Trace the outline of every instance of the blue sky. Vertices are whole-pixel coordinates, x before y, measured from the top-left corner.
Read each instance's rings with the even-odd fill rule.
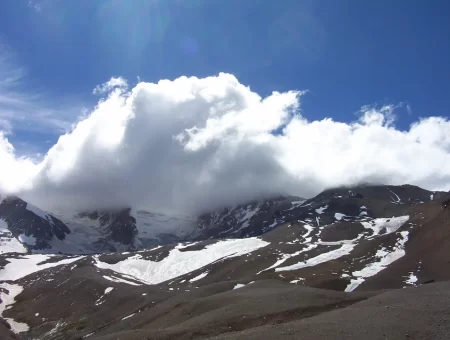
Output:
[[[293,0],[68,0],[2,0],[0,4],[0,52],[8,51],[10,63],[24,73],[15,90],[27,97],[39,93],[39,99],[30,103],[39,103],[39,116],[32,121],[33,109],[28,109],[22,120],[13,121],[13,133],[9,136],[19,153],[45,152],[56,140],[64,123],[75,120],[81,107],[92,107],[98,99],[92,96],[92,88],[116,75],[135,83],[138,79],[155,82],[164,78],[172,79],[183,75],[202,77],[224,72],[232,73],[243,83],[262,95],[293,89],[311,91],[302,100],[303,115],[311,120],[327,117],[346,122],[352,121],[361,106],[369,104],[388,104],[403,105],[397,111],[397,127],[405,129],[420,116],[449,116],[450,64],[450,2],[442,0],[393,1],[325,0],[305,1]],[[39,129],[39,119],[57,122]]]

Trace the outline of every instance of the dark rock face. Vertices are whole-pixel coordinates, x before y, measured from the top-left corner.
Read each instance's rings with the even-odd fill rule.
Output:
[[[130,245],[133,244],[134,239],[137,234],[136,219],[132,216],[130,214],[131,209],[124,209],[114,214],[112,221],[107,228],[110,233],[111,239],[116,242],[120,242],[126,245]]]
[[[199,240],[218,238],[237,238],[252,237],[260,235],[270,230],[276,225],[283,221],[284,211],[302,203],[304,199],[297,197],[280,197],[262,202],[252,202],[245,205],[241,205],[231,208],[226,208],[221,211],[214,212],[201,215],[198,219],[198,223],[199,233],[192,239]]]
[[[6,221],[8,228],[14,237],[19,237],[19,235],[31,236],[36,239],[35,245],[28,245],[29,249],[43,249],[50,248],[49,241],[54,237],[60,240],[64,240],[65,236],[71,233],[71,231],[63,222],[51,215],[40,216],[27,208],[28,203],[17,197],[9,197],[0,202],[0,218]]]
[[[103,212],[97,211],[80,213],[79,216],[83,217],[87,217],[93,220],[98,220],[103,228],[104,227],[107,232],[107,240],[111,240],[115,242],[130,246],[134,244],[135,238],[138,232],[136,225],[136,219],[130,214],[132,209],[128,208],[109,212]]]

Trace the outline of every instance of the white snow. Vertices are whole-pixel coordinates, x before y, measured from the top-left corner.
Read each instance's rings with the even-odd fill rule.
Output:
[[[198,243],[199,242],[195,242],[191,243],[188,243],[184,244],[180,243],[174,248],[178,249],[184,249],[192,246]]]
[[[405,281],[406,284],[416,286],[416,284],[418,280],[417,276],[413,273],[415,272],[410,272],[409,275]]]
[[[311,242],[312,238],[313,237],[309,237],[309,236],[314,229],[311,225],[307,224],[304,224],[303,228],[307,229],[307,233],[304,235],[301,236],[305,239],[304,243],[308,243]]]
[[[132,313],[134,314],[131,314],[121,319],[121,320],[125,320],[134,316],[136,313]]]
[[[136,225],[138,232],[138,238],[143,240],[148,239],[159,239],[161,234],[170,234],[178,237],[182,237],[190,234],[195,230],[197,226],[195,217],[180,215],[167,215],[158,213],[154,213],[142,210],[132,210],[130,214],[136,219]]]
[[[290,281],[290,283],[295,284],[301,281],[304,281],[304,278],[299,278],[301,279],[297,279]]]
[[[95,256],[96,261],[95,265],[99,268],[112,270],[121,273],[127,274],[140,279],[148,284],[157,284],[197,270],[211,263],[219,260],[243,255],[251,252],[268,245],[269,243],[258,238],[247,238],[243,239],[226,240],[217,242],[197,251],[182,252],[177,249],[172,249],[167,257],[158,262],[147,260],[133,256],[115,264],[110,264],[99,261],[98,256]]]
[[[66,259],[56,262],[42,264],[38,264],[49,259],[54,256],[49,255],[35,254],[30,255],[22,255],[17,258],[7,258],[8,262],[4,268],[0,270],[0,280],[10,280],[14,281],[31,274],[41,270],[62,265],[69,264],[85,257],[83,256],[75,257]]]
[[[288,271],[302,269],[302,268],[315,266],[322,263],[331,261],[341,257],[348,254],[352,251],[356,244],[348,243],[344,243],[340,248],[324,253],[309,259],[304,262],[300,262],[289,266],[276,268],[275,270],[276,272],[283,271]]]
[[[199,280],[207,276],[208,275],[208,271],[207,271],[203,273],[202,273],[199,275],[191,279],[190,278],[190,282],[194,282]]]
[[[300,200],[296,201],[293,201],[291,202],[292,206],[291,208],[285,210],[288,211],[292,210],[300,206],[302,206],[303,203],[307,201],[305,200]],[[309,205],[304,205],[307,206],[308,206],[312,204],[312,203],[307,204]]]
[[[107,287],[104,292],[105,295],[110,293],[114,288],[112,287]]]
[[[107,280],[115,282],[128,284],[130,285],[139,286],[140,284],[134,282],[128,281],[124,279],[121,278],[108,276],[104,275],[103,278],[107,279]]]
[[[404,247],[408,239],[409,231],[400,231],[401,238],[396,243],[392,251],[389,251],[385,248],[379,249],[375,255],[377,261],[369,263],[366,267],[361,270],[352,272],[352,276],[356,279],[352,279],[350,284],[347,287],[345,291],[350,292],[357,288],[366,278],[371,277],[377,274],[381,271],[385,269],[387,266],[396,261],[405,255]]]
[[[241,288],[247,286],[244,284],[236,284],[233,289],[233,290]]]
[[[334,217],[335,217],[336,220],[341,220],[346,217],[346,215],[341,213],[335,213]]]
[[[6,221],[5,221],[2,219],[0,219],[0,233],[2,233],[6,232],[10,233],[10,232],[7,225]]]
[[[430,196],[430,200],[434,200],[434,194],[431,194]]]
[[[371,236],[376,236],[380,234],[380,231],[384,228],[386,228],[386,234],[389,234],[395,232],[409,220],[409,215],[404,216],[388,218],[378,218],[374,219],[369,222],[359,222],[367,229],[373,229],[373,235]]]
[[[359,277],[355,279],[351,279],[350,283],[347,286],[345,290],[345,292],[351,292],[356,289],[359,285],[363,283],[366,280],[362,277]]]
[[[390,191],[395,197],[395,198],[391,196],[392,200],[393,199],[392,203],[401,203],[401,200],[399,196],[394,192],[390,189],[388,187],[388,191]]]
[[[249,205],[244,213],[244,216],[241,217],[240,222],[243,223],[240,228],[234,231],[233,233],[236,233],[242,229],[243,229],[247,228],[252,217],[259,211],[259,207],[258,206],[252,210],[251,205]]]
[[[326,205],[317,209],[315,209],[316,213],[321,214],[325,213],[324,212],[328,207],[328,205]]]
[[[48,220],[47,215],[49,214],[47,213],[35,206],[29,203],[27,203],[26,209],[32,212],[36,215],[40,217],[45,220]]]
[[[33,236],[32,235],[28,236],[24,234],[20,234],[18,237],[19,241],[28,245],[35,245],[36,243],[36,238]]]
[[[27,253],[27,249],[24,247],[22,243],[17,240],[7,228],[7,224],[4,220],[0,219],[0,254],[11,253]]]
[[[315,244],[310,244],[305,248],[299,251],[295,252],[291,254],[282,254],[281,253],[282,257],[276,261],[273,265],[257,273],[257,275],[265,271],[267,271],[271,269],[276,268],[290,258],[297,256],[302,253],[307,252],[317,247],[317,245]]]
[[[29,328],[27,324],[14,321],[13,319],[4,317],[2,315],[5,310],[10,308],[15,302],[15,297],[20,294],[24,290],[21,286],[13,284],[4,283],[0,283],[0,314],[11,326],[11,330],[15,333],[25,332],[29,330]],[[7,292],[3,292],[2,290],[7,290]]]

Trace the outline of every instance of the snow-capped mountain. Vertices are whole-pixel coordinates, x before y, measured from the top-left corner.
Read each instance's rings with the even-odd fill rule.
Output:
[[[368,305],[383,309],[369,312],[384,315],[393,309],[397,316],[384,316],[376,328],[386,335],[388,322],[402,317],[410,330],[418,321],[406,321],[412,307],[398,302],[413,299],[420,310],[431,311],[427,318],[446,307],[448,284],[435,282],[450,280],[448,268],[450,229],[449,193],[431,192],[412,186],[368,186],[357,188],[328,190],[311,199],[283,198],[240,206],[201,216],[197,221],[125,210],[119,212],[79,214],[65,225],[72,230],[61,242],[67,242],[90,226],[109,245],[131,246],[146,239],[153,245],[142,250],[90,255],[20,254],[20,242],[8,244],[11,251],[0,254],[0,320],[4,317],[2,336],[20,336],[24,339],[64,339],[69,338],[114,339],[118,338],[135,339],[147,338],[168,339],[207,338],[221,334],[224,338],[232,331],[243,331],[242,335],[231,332],[231,338],[247,338],[251,331],[259,332],[257,338],[264,338],[258,327],[266,325],[277,329],[290,322],[315,319],[334,312],[340,314],[327,327],[339,324],[340,329],[356,322],[365,324],[364,312]],[[359,310],[347,322],[345,316],[354,310]],[[165,227],[173,239],[163,239]],[[190,241],[179,243],[186,233]],[[427,294],[429,282],[433,294]]]
[[[0,203],[0,219],[3,224],[2,243],[9,239],[15,244],[11,237],[16,238],[28,251],[50,253],[81,254],[123,251],[133,251],[170,243],[211,239],[242,238],[258,236],[266,233],[282,223],[300,220],[320,226],[332,224],[335,220],[335,216],[340,216],[343,222],[348,222],[361,217],[388,217],[406,214],[410,206],[428,201],[439,197],[445,193],[435,193],[413,186],[406,185],[397,187],[391,186],[366,186],[350,189],[344,188],[328,190],[309,200],[297,197],[279,197],[269,200],[251,202],[247,204],[230,207],[196,217],[182,216],[171,216],[127,208],[108,211],[95,211],[79,213],[74,216],[61,216],[48,213],[16,197],[4,198]]]
[[[51,246],[52,239],[56,239],[60,241],[64,240],[71,231],[63,222],[51,215],[44,212],[38,208],[24,201],[17,197],[6,197],[0,200],[0,220],[2,220],[3,228],[7,229],[12,236],[16,238],[27,248],[31,250],[49,249]],[[7,227],[5,228],[5,223]]]
[[[396,299],[383,297],[387,289],[404,302],[418,291],[416,299],[423,310],[430,310],[430,315],[442,309],[448,298],[446,282],[432,284],[450,279],[448,268],[450,231],[450,194],[442,192],[432,192],[408,185],[400,186],[368,186],[327,190],[308,200],[292,197],[284,197],[242,205],[203,215],[197,218],[171,217],[126,209],[117,211],[82,213],[70,218],[54,217],[14,197],[1,201],[0,239],[0,335],[6,338],[45,339],[87,338],[92,339],[139,339],[146,338],[169,339],[206,338],[235,331],[243,331],[242,336],[232,332],[231,338],[247,338],[250,331],[264,325],[278,328],[289,322],[315,319],[317,314],[334,311],[340,312],[339,320],[363,303],[378,306],[382,302],[381,316],[395,306],[397,319],[403,310]],[[48,254],[62,250],[75,254],[95,252],[99,254],[67,255]],[[345,327],[347,321],[330,321],[330,325]],[[348,323],[365,322],[357,313]],[[431,282],[433,294],[420,295]],[[389,317],[376,326],[384,332]],[[405,315],[410,315],[411,306],[404,306]],[[58,238],[65,229],[60,224],[69,229],[62,239]],[[49,253],[45,254],[23,253],[28,251]],[[415,321],[408,324],[409,329],[415,325]]]

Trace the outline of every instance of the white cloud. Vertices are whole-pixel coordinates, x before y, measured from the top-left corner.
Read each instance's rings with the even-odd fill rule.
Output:
[[[450,185],[450,123],[446,118],[434,117],[423,119],[412,125],[408,131],[399,131],[394,124],[394,105],[380,108],[364,107],[358,120],[352,123],[335,122],[331,119],[308,121],[299,113],[302,92],[275,93],[263,99],[231,75],[223,74],[202,79],[181,77],[173,81],[162,80],[156,84],[141,82],[128,92],[125,86],[111,87],[111,91],[86,118],[78,122],[73,131],[62,136],[41,163],[31,166],[29,161],[16,159],[11,148],[0,148],[0,163],[5,156],[15,170],[0,174],[0,188],[24,188],[22,193],[37,205],[45,208],[70,206],[80,209],[116,205],[129,205],[163,212],[172,211],[192,213],[280,193],[311,196],[328,187],[366,182],[393,184],[409,183],[432,189],[447,189]],[[281,128],[282,133],[271,133]],[[4,137],[0,142],[7,145]]]
[[[108,93],[112,90],[116,88],[120,89],[121,90],[125,90],[128,86],[127,81],[121,77],[112,77],[109,81],[104,83],[104,84],[96,86],[93,91],[93,95],[98,95]]]

